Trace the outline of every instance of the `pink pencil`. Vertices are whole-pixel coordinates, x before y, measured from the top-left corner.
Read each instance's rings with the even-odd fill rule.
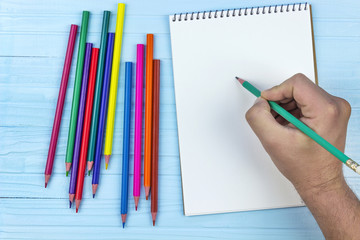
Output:
[[[143,91],[143,79],[144,71],[143,73],[144,65],[144,44],[137,44],[137,51],[136,74],[136,92],[135,115],[135,126],[134,149],[134,172],[133,193],[136,211],[140,197],[141,175],[141,151],[142,129],[142,113]]]
[[[56,149],[61,120],[63,109],[68,81],[71,65],[76,36],[78,26],[73,24],[72,23],[70,30],[67,49],[65,59],[60,87],[57,104],[54,120],[51,138],[49,148],[45,171],[45,188],[46,188],[50,178],[52,171],[53,165]]]

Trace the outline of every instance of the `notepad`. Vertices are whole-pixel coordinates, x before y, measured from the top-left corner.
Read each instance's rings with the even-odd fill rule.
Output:
[[[303,202],[291,183],[279,172],[246,121],[245,114],[255,101],[254,97],[241,87],[234,77],[238,76],[249,81],[262,91],[282,82],[296,73],[302,73],[315,82],[316,78],[315,56],[312,29],[311,9],[309,4],[290,4],[274,6],[243,8],[176,14],[169,16],[173,62],[173,68],[181,168],[184,209],[185,215],[196,215],[277,208],[302,206]]]

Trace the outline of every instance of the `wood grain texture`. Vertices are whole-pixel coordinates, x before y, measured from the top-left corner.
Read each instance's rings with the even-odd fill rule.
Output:
[[[108,171],[102,171],[96,200],[91,198],[91,177],[85,177],[84,196],[79,215],[68,209],[67,193],[69,178],[65,178],[63,169],[75,71],[76,56],[74,56],[67,92],[52,178],[47,190],[43,189],[43,174],[59,88],[69,25],[81,23],[81,10],[90,10],[90,16],[88,42],[93,42],[95,47],[99,47],[102,13],[104,9],[112,11],[109,30],[114,32],[115,26],[116,3],[112,0],[93,1],[79,0],[0,0],[0,235],[0,239],[218,239],[321,239],[322,235],[309,211],[306,207],[191,217],[183,217],[176,115],[172,71],[171,47],[169,32],[168,14],[186,12],[254,6],[254,1],[216,0],[125,0],[127,4],[122,57],[119,84],[119,96],[124,95],[124,61],[136,61],[136,43],[146,43],[146,33],[155,33],[154,57],[162,60],[160,109],[159,180],[159,211],[156,228],[151,227],[150,202],[141,198],[138,212],[134,211],[133,201],[129,201],[129,212],[126,229],[121,229],[120,206],[120,189],[122,146],[123,97],[117,97],[117,102],[112,163]],[[351,103],[353,110],[349,124],[346,151],[353,159],[360,159],[360,20],[359,16],[360,2],[355,0],[313,0],[312,5],[319,80],[320,85],[332,94],[345,98]],[[348,182],[356,192],[360,194],[360,178],[344,167]],[[290,1],[260,0],[255,5],[283,4]],[[130,162],[130,181],[132,181],[133,164]],[[135,89],[133,83],[132,103],[134,107]],[[134,136],[134,127],[132,122],[131,131],[131,142]],[[133,153],[133,143],[129,152]]]

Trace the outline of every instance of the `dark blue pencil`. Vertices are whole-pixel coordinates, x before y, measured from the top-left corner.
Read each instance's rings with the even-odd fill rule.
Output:
[[[92,181],[92,186],[93,196],[94,198],[98,186],[100,173],[101,157],[103,143],[104,131],[106,119],[107,108],[108,102],[109,88],[110,84],[111,72],[113,53],[113,49],[115,33],[108,33],[107,47],[105,65],[103,83],[101,100],[99,120],[97,135],[96,144],[94,164],[93,174]]]
[[[126,62],[125,67],[125,83],[124,106],[124,116],[123,139],[123,152],[122,173],[122,177],[121,200],[121,214],[123,225],[124,229],[127,214],[128,202],[128,190],[129,168],[129,161],[130,139],[130,132],[131,110],[131,100],[132,78],[132,62]]]

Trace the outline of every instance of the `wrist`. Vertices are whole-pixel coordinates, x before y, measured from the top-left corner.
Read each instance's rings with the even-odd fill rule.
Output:
[[[346,183],[346,182],[342,173],[341,171],[341,174],[335,176],[324,181],[318,181],[320,182],[315,181],[311,182],[308,181],[302,184],[295,186],[295,187],[299,194],[305,202],[306,204],[310,201],[314,201],[316,199],[320,199],[323,197],[327,198],[325,197],[332,195],[338,195],[344,193],[344,195],[349,187]]]

